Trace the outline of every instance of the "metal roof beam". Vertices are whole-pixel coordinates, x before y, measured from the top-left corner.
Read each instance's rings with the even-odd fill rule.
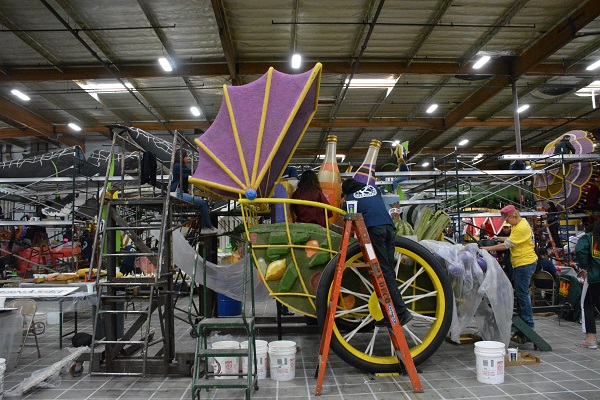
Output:
[[[0,23],[10,30],[26,44],[39,54],[45,59],[55,68],[57,72],[62,72],[62,67],[60,67],[60,61],[49,51],[45,48],[32,37],[26,33],[19,29],[19,28],[11,19],[0,12]]]
[[[242,85],[241,77],[238,74],[236,66],[237,60],[235,49],[229,28],[227,23],[222,0],[211,0],[212,5],[218,28],[225,59],[226,60],[227,70],[234,85]],[[261,74],[268,70],[268,68],[262,71]]]
[[[40,66],[34,66],[22,68],[9,68],[5,66],[1,66],[0,82],[24,81],[55,81],[97,79],[114,79],[114,74],[124,79],[131,78],[154,78],[180,76],[221,76],[230,74],[227,64],[217,62],[202,64],[178,64],[176,69],[170,72],[164,71],[155,61],[146,65],[131,65],[123,64],[117,69],[111,64],[112,74],[105,67],[85,65],[77,66],[62,66],[62,72],[52,68]],[[382,74],[425,75],[469,75],[473,73],[469,63],[466,67],[459,67],[458,62],[413,62],[407,68],[402,61],[377,61],[363,60],[357,70],[356,74],[371,74],[378,73]],[[568,68],[562,63],[542,63],[522,74],[528,76],[566,76],[589,77],[597,76],[597,71],[586,71],[587,65],[580,63]],[[255,63],[238,63],[238,72],[239,76],[250,75],[262,75],[272,66],[279,71],[290,73],[298,73],[290,68],[289,62],[259,62]],[[505,58],[500,58],[490,65],[485,66],[477,73],[484,75],[510,75],[510,70]],[[323,65],[323,74],[349,74],[352,69],[348,62],[328,61],[324,60]]]
[[[6,121],[7,123],[16,127],[26,127],[35,132],[37,136],[42,135],[51,139],[54,139],[69,146],[78,145],[84,148],[85,144],[83,140],[76,137],[69,133],[64,132],[61,137],[57,137],[55,126],[49,122],[25,109],[3,98],[0,98],[0,119]]]

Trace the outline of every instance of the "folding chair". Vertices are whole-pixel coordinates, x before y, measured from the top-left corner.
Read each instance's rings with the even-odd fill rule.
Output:
[[[35,329],[34,317],[36,312],[37,306],[35,301],[30,299],[18,299],[12,301],[5,306],[8,308],[17,308],[23,316],[23,337],[20,346],[15,364],[15,368],[17,366],[21,356],[23,348],[26,344],[29,334],[33,334],[35,341],[35,345],[37,349],[38,358],[42,358],[41,357],[37,336]]]
[[[531,282],[532,283],[531,288],[532,300],[533,306],[541,305],[545,306],[550,305],[554,305],[555,301],[556,283],[552,275],[548,271],[537,271],[532,277]]]

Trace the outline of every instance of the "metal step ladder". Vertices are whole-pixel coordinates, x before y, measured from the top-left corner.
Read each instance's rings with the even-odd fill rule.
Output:
[[[171,327],[167,327],[165,320],[169,312],[173,312],[170,306],[172,295],[172,277],[161,268],[165,262],[163,247],[164,240],[160,240],[158,248],[150,250],[142,238],[145,231],[161,230],[161,238],[169,233],[169,196],[160,198],[141,199],[134,202],[126,199],[107,200],[106,205],[106,218],[100,229],[101,244],[98,249],[99,266],[106,269],[106,281],[97,281],[98,301],[92,343],[91,366],[98,365],[95,359],[99,354],[96,350],[98,346],[104,346],[103,358],[104,370],[92,370],[91,374],[116,376],[120,375],[135,376],[145,376],[148,371],[148,358],[161,361],[162,369],[165,374],[173,354]],[[145,256],[156,269],[154,276],[116,277],[116,268],[125,257],[140,257]],[[127,221],[123,215],[143,203],[143,208],[153,208],[160,211],[161,223]],[[126,232],[135,244],[136,251],[117,251],[115,241],[119,241],[117,231]],[[149,347],[155,344],[162,344],[162,348],[156,352],[156,356],[149,356]],[[153,331],[153,316],[157,312],[160,332]],[[123,325],[125,318],[131,316],[135,317],[126,332]],[[104,327],[104,335],[98,334],[100,326]],[[129,307],[132,302],[138,302],[137,307]]]
[[[397,357],[401,366],[403,365],[410,379],[414,392],[424,392],[400,323],[400,320],[392,303],[386,282],[377,259],[361,213],[347,213],[344,218],[345,222],[340,245],[340,251],[331,290],[328,309],[324,323],[317,366],[314,376],[318,378],[315,392],[317,396],[321,394],[333,329],[334,321],[341,289],[342,276],[345,268],[346,256],[351,234],[355,233],[364,258],[366,260],[365,267],[369,268],[369,275],[378,299],[381,310],[388,319],[390,325],[387,329]]]
[[[255,332],[255,307],[254,298],[253,263],[250,249],[246,249],[246,263],[244,269],[242,291],[242,300],[247,299],[246,295],[248,286],[250,287],[250,309],[247,313],[246,301],[242,301],[242,312],[240,317],[227,317],[207,318],[208,310],[206,289],[204,290],[203,312],[204,318],[198,322],[194,328],[196,333],[196,347],[194,363],[192,374],[192,399],[200,399],[202,389],[245,389],[245,398],[249,400],[253,389],[258,391],[257,363],[254,330]],[[240,331],[247,336],[248,344],[247,349],[208,349],[208,338],[211,332],[216,330],[229,330]],[[222,374],[208,371],[208,359],[212,357],[248,357],[248,369],[247,374],[236,373],[230,374]],[[193,277],[192,281],[196,281],[196,274],[199,261],[199,245],[196,249]],[[202,258],[203,284],[206,288],[206,257]]]

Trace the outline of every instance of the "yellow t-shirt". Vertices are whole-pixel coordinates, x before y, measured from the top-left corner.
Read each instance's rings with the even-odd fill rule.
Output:
[[[537,261],[538,258],[534,249],[534,244],[532,240],[532,231],[528,221],[523,217],[520,222],[512,227],[511,233],[508,240],[516,245],[510,248],[511,261],[513,268],[531,264]]]

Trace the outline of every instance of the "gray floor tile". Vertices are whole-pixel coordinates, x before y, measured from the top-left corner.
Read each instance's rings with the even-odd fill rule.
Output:
[[[553,352],[541,352],[529,348],[525,349],[541,359],[539,365],[510,367],[505,368],[505,383],[496,385],[488,385],[477,382],[473,345],[457,345],[446,343],[427,361],[418,367],[425,393],[413,393],[408,376],[377,376],[359,371],[331,353],[328,362],[321,397],[315,397],[316,381],[313,376],[317,362],[316,355],[320,339],[320,335],[301,335],[289,333],[283,338],[296,341],[302,350],[296,354],[296,377],[293,381],[279,382],[268,379],[259,381],[260,389],[252,394],[253,399],[370,400],[388,400],[410,399],[427,400],[450,399],[517,399],[521,400],[552,399],[598,399],[600,391],[600,352],[583,351],[573,345],[582,338],[580,324],[562,321],[559,327],[557,317],[536,317],[537,332],[553,346]],[[26,400],[83,399],[95,400],[112,399],[150,399],[154,400],[173,399],[190,399],[191,378],[184,376],[113,377],[89,376],[86,369],[84,375],[76,378],[66,375],[56,389],[35,389],[21,398]],[[5,375],[5,388],[13,387],[34,372],[63,358],[67,353],[66,349],[58,350],[57,326],[48,326],[48,332],[39,339],[43,356],[40,360],[29,348],[16,369],[10,368]],[[219,399],[236,400],[245,398],[244,390],[211,390],[202,392],[201,399]],[[193,350],[195,341],[189,337],[187,323],[177,324],[178,348]],[[83,316],[80,325],[80,330],[90,329],[91,321]],[[258,338],[270,341],[277,339],[270,334]],[[274,309],[273,301],[264,310]]]

